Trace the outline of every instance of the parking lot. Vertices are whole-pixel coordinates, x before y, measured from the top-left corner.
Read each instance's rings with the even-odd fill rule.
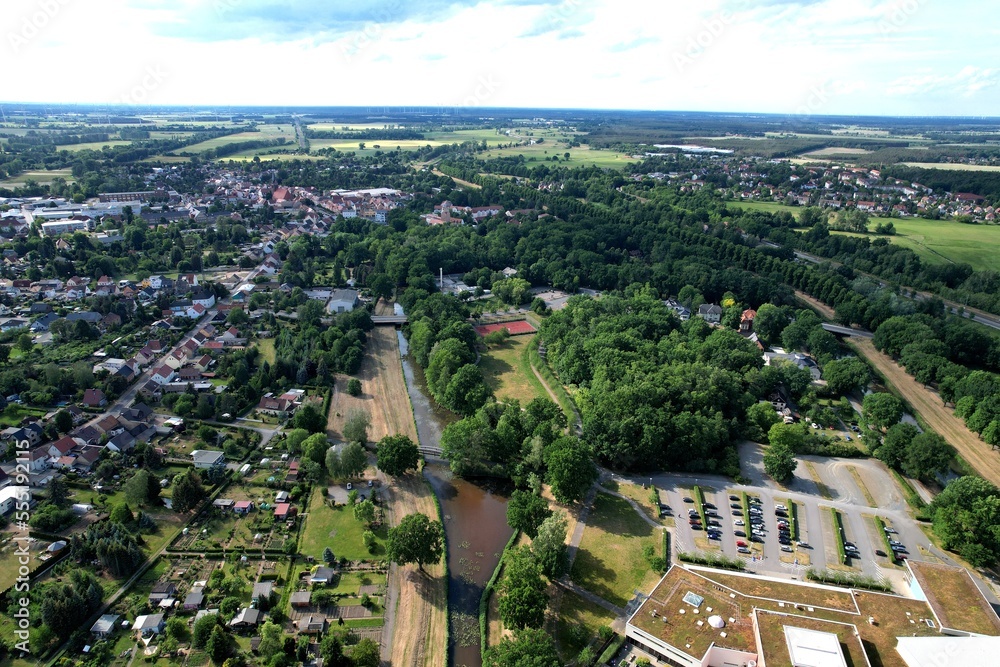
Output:
[[[894,563],[877,518],[893,531],[888,537],[906,551],[901,555],[922,561],[932,554],[945,559],[910,517],[903,497],[890,475],[868,460],[815,458],[813,468],[820,482],[798,478],[784,490],[773,484],[738,485],[723,477],[664,474],[630,480],[638,484],[653,482],[659,491],[662,504],[676,520],[673,536],[676,551],[711,553],[746,559],[748,570],[801,577],[807,569],[848,571],[879,579],[891,578],[893,585],[902,586],[902,568]],[[847,563],[840,563],[840,544],[847,543]],[[702,507],[695,486],[706,503]],[[805,472],[801,463],[796,476]],[[838,529],[838,516],[844,532]]]

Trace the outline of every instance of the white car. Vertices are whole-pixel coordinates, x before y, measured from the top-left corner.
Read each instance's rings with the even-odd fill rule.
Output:
[[[786,505],[782,504],[776,504],[775,507],[776,510],[787,511]]]
[[[735,519],[734,521],[734,525],[737,526],[745,526],[745,521],[741,519]]]

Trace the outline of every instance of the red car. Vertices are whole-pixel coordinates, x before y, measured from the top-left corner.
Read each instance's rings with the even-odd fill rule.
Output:
[[[741,540],[737,540],[735,544],[739,547],[746,547],[747,545],[747,543],[745,541]]]

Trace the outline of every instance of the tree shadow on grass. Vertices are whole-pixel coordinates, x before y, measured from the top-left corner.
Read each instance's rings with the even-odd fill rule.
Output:
[[[411,585],[420,597],[434,606],[438,610],[444,609],[447,605],[447,597],[441,594],[441,583],[437,577],[417,569],[410,569],[403,575],[407,585]]]

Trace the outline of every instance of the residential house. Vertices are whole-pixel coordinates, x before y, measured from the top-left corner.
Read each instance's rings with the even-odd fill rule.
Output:
[[[126,431],[116,435],[109,440],[106,446],[109,450],[121,453],[129,452],[135,446],[136,438],[130,433]]]
[[[310,584],[316,585],[321,584],[327,585],[334,579],[334,572],[332,568],[325,566],[320,566],[310,575]]]
[[[262,612],[253,608],[242,608],[237,614],[228,624],[235,629],[247,629],[256,628],[260,621],[262,616]]]
[[[233,507],[233,511],[237,514],[241,515],[245,515],[249,514],[253,510],[255,506],[253,501],[243,500],[235,503]]]
[[[112,415],[107,415],[96,423],[95,427],[110,438],[111,438],[125,431],[125,427],[121,424],[117,418]]]
[[[89,472],[93,466],[99,459],[102,451],[100,447],[90,446],[82,449],[73,463],[73,469],[84,472]]]
[[[711,324],[718,324],[721,320],[723,310],[721,306],[714,304],[702,304],[698,310],[698,316]]]
[[[157,606],[162,600],[176,597],[177,593],[177,586],[172,582],[162,582],[154,585],[148,597],[148,603],[152,606]]]
[[[7,515],[16,508],[19,502],[31,502],[31,493],[29,487],[19,486],[8,486],[0,490],[0,516]]]
[[[29,473],[41,473],[49,469],[49,457],[48,448],[44,447],[37,447],[29,451],[29,460],[28,467]]]
[[[200,469],[209,469],[217,466],[221,466],[225,464],[225,456],[222,451],[202,450],[194,450],[191,455],[194,463],[194,467]]]
[[[257,409],[260,413],[282,418],[286,418],[295,410],[295,404],[290,400],[274,396],[269,393],[260,399]]]
[[[742,334],[750,334],[753,330],[753,326],[757,313],[754,309],[746,309],[741,315],[739,329]]]
[[[308,591],[299,591],[291,593],[290,602],[293,608],[308,608],[311,604],[311,593]]]
[[[51,457],[56,458],[62,457],[67,455],[74,449],[83,447],[86,443],[69,436],[65,436],[48,445],[48,452]]]
[[[151,363],[156,359],[156,355],[150,346],[146,344],[140,351],[136,353],[135,358],[143,367]]]
[[[103,407],[108,403],[105,394],[100,389],[89,388],[85,390],[83,401],[84,406],[92,408],[98,408]]]
[[[205,599],[204,588],[199,586],[195,586],[190,591],[185,598],[183,605],[183,609],[188,611],[193,610],[200,609],[203,604]]]
[[[255,583],[252,590],[252,604],[259,607],[262,600],[269,603],[274,591],[273,581],[260,581]]]
[[[150,407],[143,403],[137,403],[122,412],[121,416],[126,419],[132,421],[145,421],[153,414],[153,410]]]
[[[309,614],[301,618],[294,622],[299,633],[304,634],[318,634],[324,631],[326,626],[326,616]]]
[[[151,379],[140,387],[138,391],[139,395],[145,399],[157,402],[161,400],[162,396],[162,389],[160,384],[156,380]]]
[[[297,508],[287,503],[281,503],[275,505],[274,514],[275,520],[280,521],[285,521],[294,517],[297,513]]]
[[[104,614],[92,625],[90,632],[97,637],[103,639],[108,637],[113,633],[117,626],[120,615],[114,614]]]
[[[151,381],[158,385],[164,385],[174,380],[176,373],[174,369],[165,363],[155,371],[152,376]]]
[[[137,617],[131,629],[136,631],[143,637],[148,637],[160,634],[164,631],[165,624],[163,613],[158,614],[142,615]]]

